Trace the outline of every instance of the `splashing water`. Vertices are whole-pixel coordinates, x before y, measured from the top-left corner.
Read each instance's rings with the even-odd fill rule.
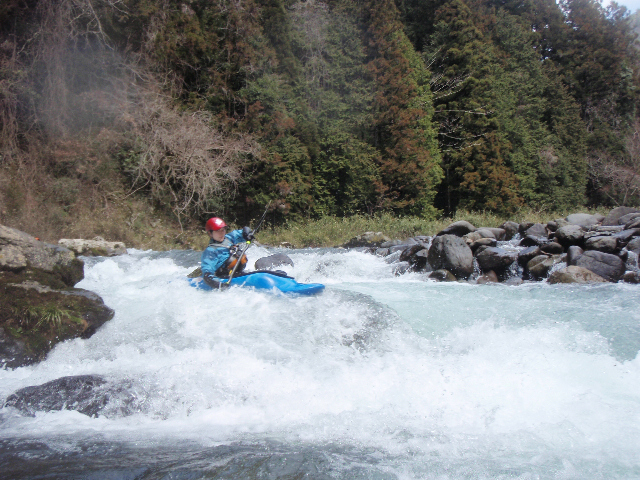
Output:
[[[95,419],[71,410],[40,412],[30,418],[7,406],[0,413],[0,467],[6,478],[173,478],[286,478],[475,479],[504,478],[623,479],[640,477],[640,311],[640,288],[623,284],[585,286],[530,283],[519,286],[436,283],[417,273],[394,276],[394,266],[380,258],[360,252],[327,249],[286,251],[296,266],[283,268],[300,282],[323,282],[328,288],[317,297],[294,297],[239,288],[207,293],[190,287],[185,276],[199,264],[199,252],[133,252],[123,257],[86,259],[85,279],[77,286],[97,292],[117,314],[92,337],[60,343],[42,364],[0,372],[0,399],[19,389],[71,375],[99,375],[128,393],[114,396]],[[252,260],[278,251],[252,248]]]

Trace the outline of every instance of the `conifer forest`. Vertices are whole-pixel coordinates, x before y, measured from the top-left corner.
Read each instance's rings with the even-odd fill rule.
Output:
[[[556,210],[595,205],[640,205],[639,51],[635,15],[614,3],[609,7],[596,0],[242,0],[3,0],[0,6],[0,161],[6,170],[35,169],[46,173],[59,190],[49,201],[62,201],[70,178],[83,178],[97,189],[111,168],[117,168],[133,191],[168,206],[179,217],[202,218],[211,212],[238,212],[255,217],[270,203],[281,219],[393,212],[398,215],[435,216],[462,209],[510,214],[522,207]],[[81,159],[60,154],[65,148],[77,151],[79,139],[92,146]],[[5,187],[5,205],[11,201]]]

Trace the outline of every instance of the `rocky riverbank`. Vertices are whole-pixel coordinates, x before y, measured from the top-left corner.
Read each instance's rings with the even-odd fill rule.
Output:
[[[574,283],[617,282],[640,283],[638,260],[640,253],[640,209],[629,207],[616,207],[607,216],[578,213],[541,223],[519,223],[507,221],[498,228],[478,227],[466,221],[455,222],[434,236],[419,236],[401,240],[393,240],[380,233],[369,232],[354,238],[345,244],[345,248],[362,248],[376,255],[386,257],[388,262],[397,264],[397,274],[413,271],[428,273],[430,278],[443,281],[467,281],[479,283],[502,282],[517,284],[527,281],[547,281],[551,283]]]
[[[70,248],[45,243],[21,231],[0,225],[0,368],[14,368],[38,362],[59,342],[77,337],[88,338],[102,325],[113,317],[114,312],[106,306],[98,295],[92,292],[74,287],[84,276],[83,263]],[[108,246],[91,244],[96,251],[107,253]]]

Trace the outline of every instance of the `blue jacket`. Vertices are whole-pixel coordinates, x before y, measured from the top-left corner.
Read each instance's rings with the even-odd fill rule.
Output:
[[[208,273],[215,276],[217,270],[230,258],[229,248],[233,245],[243,243],[246,241],[243,236],[241,229],[226,233],[225,238],[222,242],[217,242],[211,239],[208,246],[203,252],[201,258],[201,266],[203,273],[203,275]]]

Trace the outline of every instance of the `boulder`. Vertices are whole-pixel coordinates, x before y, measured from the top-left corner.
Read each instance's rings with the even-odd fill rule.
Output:
[[[417,271],[421,271],[426,268],[427,264],[428,249],[426,249],[424,245],[416,244],[409,247],[403,250],[400,256],[399,260],[402,262],[406,262],[410,265],[413,270]]]
[[[512,239],[518,232],[519,228],[519,224],[515,222],[511,221],[506,221],[508,222],[503,223],[500,228],[502,228],[505,232],[505,236],[504,240],[508,241]]]
[[[473,257],[471,249],[463,239],[454,235],[444,235],[435,237],[428,252],[428,262],[434,270],[441,269],[447,269],[457,277],[466,279],[473,273]]]
[[[636,217],[625,224],[624,227],[625,230],[632,229],[640,229],[640,217]]]
[[[457,278],[452,273],[445,269],[441,269],[433,271],[429,274],[429,278],[438,281],[444,282],[448,282],[457,281]]]
[[[479,240],[487,238],[491,239],[496,240],[496,236],[492,230],[487,228],[480,228],[473,232],[471,232],[463,236],[463,237],[468,244],[470,244]]]
[[[479,284],[498,283],[499,281],[497,274],[492,270],[490,270],[478,277],[477,282],[477,284]]]
[[[548,233],[546,225],[540,223],[536,223],[527,228],[524,235],[535,237],[548,238]]]
[[[636,237],[640,235],[640,229],[632,229],[626,230],[627,229],[624,230],[613,234],[612,236],[619,240],[621,243],[626,244],[634,237]]]
[[[347,248],[364,247],[380,247],[384,243],[392,240],[381,232],[366,232],[353,238],[344,244],[343,247]]]
[[[257,270],[272,270],[276,268],[285,265],[294,266],[294,264],[290,257],[285,254],[281,253],[277,253],[266,257],[263,257],[255,261],[254,268]]]
[[[566,217],[566,221],[570,224],[574,225],[578,225],[587,228],[596,225],[600,224],[605,217],[599,214],[593,215],[585,213],[576,213],[570,215]]]
[[[596,250],[608,253],[614,253],[619,250],[619,244],[618,239],[613,236],[597,236],[588,238],[585,242],[585,250]]]
[[[540,246],[544,245],[544,244],[548,243],[548,238],[529,235],[527,235],[519,242],[519,246],[525,247]]]
[[[640,237],[636,237],[629,241],[626,247],[628,251],[632,251],[638,253],[636,254],[640,254]]]
[[[451,224],[437,234],[437,236],[446,235],[453,235],[461,237],[467,234],[476,230],[476,227],[467,221],[458,221]]]
[[[40,361],[57,343],[73,338],[88,338],[104,323],[113,317],[114,312],[106,306],[98,295],[85,290],[71,287],[83,278],[83,262],[77,259],[73,251],[62,247],[44,243],[25,233],[0,225],[0,331],[0,367],[14,368]]]
[[[608,281],[615,282],[619,281],[622,277],[625,271],[625,262],[618,256],[593,250],[589,251],[585,251],[576,261],[576,266],[585,268],[599,275]]]
[[[581,226],[577,225],[570,225],[565,226],[561,227],[555,232],[555,240],[566,248],[567,247],[573,245],[578,245],[582,244],[584,237],[584,230]]]
[[[571,266],[572,265],[576,265],[577,258],[578,258],[584,253],[583,249],[577,246],[570,246],[567,251],[567,265]]]
[[[548,277],[548,283],[554,284],[561,283],[602,283],[607,281],[605,279],[585,268],[577,266],[568,266],[568,267],[555,271]]]
[[[546,244],[545,244],[540,247],[542,252],[553,255],[556,254],[561,254],[565,251],[564,250],[563,246],[556,242],[550,242]]]
[[[619,225],[619,220],[626,215],[632,213],[636,213],[640,212],[637,208],[622,206],[612,209],[608,214],[601,223],[604,226],[608,226]]]
[[[531,276],[537,280],[540,280],[546,277],[551,269],[554,265],[562,260],[563,255],[546,256],[548,255],[542,255],[535,257],[527,263],[526,267]]]
[[[127,250],[125,244],[122,242],[109,242],[100,237],[96,237],[92,240],[80,239],[60,239],[57,244],[71,250],[77,255],[88,256],[116,256],[126,254]]]
[[[495,247],[497,244],[497,240],[493,238],[482,238],[470,243],[470,247],[474,253],[475,252],[479,249],[478,248],[483,246],[488,247]]]
[[[497,270],[503,270],[507,268],[516,261],[518,254],[515,252],[511,252],[498,247],[483,247],[476,253],[476,259],[482,271]]]
[[[623,276],[623,280],[625,283],[636,284],[640,284],[640,272],[634,271],[627,271]]]
[[[22,415],[33,416],[38,412],[73,410],[91,417],[102,415],[109,417],[130,415],[140,408],[138,396],[130,392],[131,385],[127,383],[116,385],[112,384],[102,377],[97,375],[80,375],[63,377],[37,386],[26,387],[15,392],[8,397],[3,406],[16,408]]]
[[[523,266],[524,266],[533,258],[542,254],[541,248],[538,246],[530,246],[518,252],[518,263]]]
[[[634,212],[624,215],[618,219],[618,223],[621,225],[626,225],[633,222],[635,220],[640,221],[640,212]]]
[[[497,241],[502,241],[506,240],[506,230],[502,228],[488,227],[486,227],[486,229],[493,233],[494,237]],[[485,228],[481,228],[483,229],[478,229],[480,230],[484,230]]]

